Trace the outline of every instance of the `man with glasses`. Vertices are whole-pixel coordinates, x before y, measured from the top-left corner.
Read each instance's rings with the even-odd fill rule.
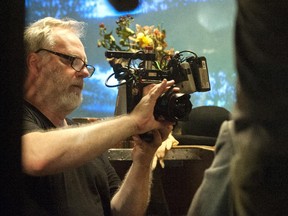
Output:
[[[82,103],[83,78],[91,77],[95,69],[92,65],[87,64],[86,54],[81,40],[83,29],[83,23],[68,19],[61,20],[49,17],[40,20],[27,27],[24,33],[24,42],[26,50],[26,61],[27,65],[24,86],[24,103],[22,149],[22,165],[24,174],[25,197],[23,209],[24,215],[103,215],[143,215],[148,204],[151,176],[151,162],[158,147],[166,139],[172,128],[171,123],[163,121],[156,121],[153,115],[154,106],[158,97],[175,82],[165,80],[161,83],[150,87],[149,93],[142,99],[130,114],[102,121],[80,126],[70,126],[74,123],[65,117]],[[133,163],[122,183],[109,162],[105,153],[109,148],[133,135],[135,145],[132,154]],[[146,143],[136,135],[151,131],[154,137],[152,143]]]

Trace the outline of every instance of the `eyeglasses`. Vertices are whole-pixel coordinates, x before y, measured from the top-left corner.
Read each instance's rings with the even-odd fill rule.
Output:
[[[84,67],[86,67],[89,73],[89,77],[91,77],[93,74],[95,70],[95,67],[91,65],[86,64],[83,60],[78,57],[74,56],[72,56],[57,52],[42,48],[40,49],[39,49],[34,53],[37,53],[41,51],[46,51],[53,54],[61,57],[70,61],[71,62],[71,66],[76,72],[80,72]]]

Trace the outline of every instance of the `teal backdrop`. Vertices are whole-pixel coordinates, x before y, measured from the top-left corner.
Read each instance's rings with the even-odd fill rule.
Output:
[[[25,0],[26,14],[26,24],[47,16],[58,17],[56,18],[69,17],[88,23],[86,36],[83,42],[86,48],[89,63],[94,65],[96,69],[95,74],[89,79],[85,79],[85,89],[83,92],[83,104],[71,114],[71,117],[105,117],[112,116],[114,112],[116,99],[118,88],[109,88],[105,86],[105,81],[113,72],[106,60],[104,55],[105,49],[97,47],[97,41],[99,38],[99,24],[104,22],[108,29],[115,30],[116,25],[115,21],[121,16],[129,14],[134,17],[134,21],[131,26],[132,30],[136,23],[142,25],[160,25],[167,31],[167,36],[168,48],[173,48],[178,51],[186,50],[190,50],[194,52],[199,56],[205,56],[207,60],[209,75],[211,86],[211,91],[203,93],[198,92],[191,94],[191,101],[194,107],[206,105],[215,105],[224,107],[230,111],[232,111],[235,100],[235,84],[236,76],[234,64],[234,50],[233,43],[235,12],[235,4],[234,0],[156,0],[142,0],[137,8],[132,11],[119,13],[111,6],[107,0]]]

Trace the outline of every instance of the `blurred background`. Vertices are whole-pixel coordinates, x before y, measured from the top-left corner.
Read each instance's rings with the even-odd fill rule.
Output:
[[[235,86],[236,74],[234,66],[233,27],[236,6],[234,0],[139,0],[136,8],[130,11],[130,7],[134,6],[126,2],[126,7],[116,10],[113,4],[118,1],[106,0],[25,0],[26,17],[24,21],[28,24],[46,16],[50,16],[58,18],[67,17],[88,23],[86,36],[83,42],[85,46],[89,64],[95,65],[96,70],[93,76],[89,79],[85,79],[85,89],[83,93],[84,100],[82,105],[69,116],[72,117],[106,117],[114,115],[115,104],[118,90],[117,87],[109,88],[105,86],[105,82],[109,75],[113,73],[112,69],[105,59],[105,49],[97,47],[97,42],[99,38],[99,24],[104,23],[108,31],[115,31],[116,21],[119,17],[128,14],[134,16],[134,21],[131,25],[131,29],[135,30],[135,25],[139,24],[143,26],[148,25],[161,26],[166,30],[168,47],[166,48],[173,48],[177,51],[190,50],[194,52],[199,56],[205,56],[207,60],[208,69],[211,88],[210,92],[196,92],[191,95],[191,101],[194,107],[206,105],[214,105],[224,107],[230,111],[232,111],[235,100]]]

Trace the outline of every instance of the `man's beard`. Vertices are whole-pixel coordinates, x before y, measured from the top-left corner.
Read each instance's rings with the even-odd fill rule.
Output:
[[[71,112],[81,105],[83,99],[82,94],[82,92],[78,93],[80,92],[71,91],[70,87],[71,85],[70,79],[69,81],[64,74],[64,72],[58,67],[56,67],[51,70],[45,72],[45,76],[46,84],[45,86],[44,84],[42,89],[41,85],[38,89],[38,93],[42,94],[43,98],[44,96],[46,101],[57,110],[60,112]]]
[[[68,111],[72,111],[71,112],[81,105],[81,104],[83,100],[82,93],[81,94],[77,94],[74,92],[62,92],[59,96],[59,102],[58,100],[59,105],[62,105],[62,108]]]

